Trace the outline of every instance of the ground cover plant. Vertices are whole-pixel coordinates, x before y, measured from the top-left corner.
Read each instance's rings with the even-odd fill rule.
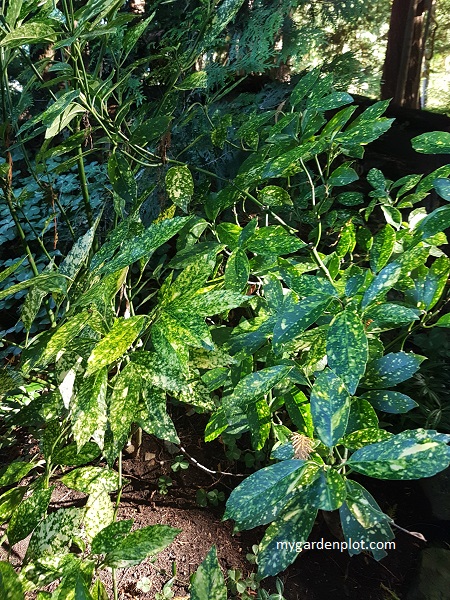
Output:
[[[2,333],[4,367],[0,370],[2,449],[12,445],[28,430],[40,446],[37,454],[12,461],[0,470],[0,515],[5,527],[2,541],[11,547],[31,535],[24,562],[17,571],[6,561],[0,562],[0,579],[10,598],[22,598],[27,591],[39,591],[40,598],[107,598],[99,572],[112,569],[114,598],[118,598],[117,571],[154,556],[174,540],[180,530],[163,524],[132,530],[132,520],[116,520],[123,488],[122,453],[132,435],[138,448],[143,432],[182,448],[169,406],[185,407],[190,418],[206,414],[205,442],[220,438],[230,453],[247,451],[249,475],[227,498],[225,515],[240,530],[269,525],[255,554],[259,579],[280,573],[298,557],[297,547],[284,542],[306,543],[318,511],[339,511],[343,539],[364,540],[377,560],[386,553],[376,544],[394,539],[395,524],[357,478],[361,475],[377,479],[420,479],[442,471],[450,464],[449,437],[424,423],[410,430],[400,418],[421,403],[408,383],[428,357],[415,351],[418,339],[449,327],[447,239],[444,232],[450,223],[450,164],[426,175],[412,174],[391,182],[377,169],[364,170],[364,147],[387,131],[393,121],[383,116],[389,101],[377,102],[359,113],[350,94],[335,90],[331,74],[312,69],[290,87],[225,104],[219,94],[205,97],[206,71],[194,71],[195,59],[214,43],[243,2],[223,2],[205,19],[197,37],[185,41],[188,49],[165,47],[163,56],[134,57],[133,50],[155,16],[135,25],[131,15],[120,11],[123,2],[91,1],[74,12],[68,4],[11,3],[2,19],[1,59],[3,103],[1,190],[7,239],[3,245],[0,300],[10,317],[21,311]],[[227,590],[213,548],[191,581],[191,598],[227,598]],[[417,153],[449,154],[450,133],[436,132],[412,140]],[[56,482],[84,495],[85,504],[47,511]],[[139,96],[142,65],[157,59],[158,97]],[[20,56],[28,66],[20,93],[12,89],[8,73]],[[27,46],[46,43],[53,49],[37,66],[28,59]],[[49,93],[42,111],[31,106],[32,90]],[[423,204],[432,192],[443,205],[428,211]],[[202,503],[219,502],[221,491],[200,494]],[[184,453],[175,458],[172,471],[185,469]],[[88,63],[89,51],[99,62]]]

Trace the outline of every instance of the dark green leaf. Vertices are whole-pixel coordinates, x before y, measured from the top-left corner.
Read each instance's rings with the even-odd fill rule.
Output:
[[[24,594],[21,581],[11,565],[8,562],[0,561],[0,589],[2,593],[2,600],[24,600]]]
[[[447,201],[450,201],[450,179],[446,178],[438,178],[434,180],[433,185],[434,188],[440,197]]]
[[[350,164],[342,164],[333,171],[330,176],[327,182],[329,186],[342,186],[347,185],[359,179],[359,177],[355,170],[348,165]]]
[[[418,479],[424,477],[430,477],[447,468],[450,462],[450,455],[447,445],[434,438],[434,432],[429,432],[423,429],[405,431],[392,437],[388,440],[367,446],[356,451],[350,458],[347,463],[351,468],[360,473],[380,479]]]
[[[278,345],[291,341],[311,325],[323,314],[330,302],[331,298],[322,294],[317,294],[304,299],[296,303],[287,299],[284,307],[281,311],[273,331],[273,344]]]
[[[342,504],[346,497],[346,489],[345,482],[341,475],[335,470],[329,467],[324,467],[319,470],[316,478],[304,492],[304,501],[314,507],[326,511],[332,511],[338,509]]]
[[[360,379],[364,373],[368,357],[368,347],[367,338],[364,330],[364,326],[358,314],[350,309],[346,309],[334,318],[328,329],[327,336],[327,358],[330,369],[340,377],[345,384],[350,394],[354,394]]]
[[[356,450],[370,444],[380,442],[390,438],[392,434],[382,429],[379,429],[375,427],[367,427],[353,432],[345,436],[342,441],[343,445],[347,448],[352,450]]]
[[[399,326],[405,324],[410,323],[420,318],[421,311],[416,309],[409,308],[404,306],[391,303],[381,303],[376,305],[375,305],[366,310],[364,317],[367,321],[367,325],[366,328],[368,332],[375,331],[385,331]]]
[[[428,154],[450,154],[450,133],[439,131],[425,133],[416,137],[411,140],[412,146],[417,152]]]
[[[258,200],[264,205],[270,207],[274,206],[293,205],[292,201],[288,192],[279,186],[272,185],[265,187],[258,192]]]
[[[408,396],[399,392],[388,390],[372,390],[360,397],[367,400],[378,410],[388,413],[398,414],[401,413],[405,413],[419,405],[416,402]]]
[[[301,460],[286,460],[259,470],[248,477],[237,487],[232,491],[226,505],[224,519],[234,518],[238,530],[248,529],[268,523],[275,519],[286,503],[292,496],[296,488],[296,484],[300,479],[305,462]]]
[[[124,538],[130,533],[133,522],[132,518],[127,520],[118,521],[112,523],[100,531],[94,538],[91,545],[91,550],[93,554],[106,554],[114,550],[118,542]]]
[[[115,568],[123,568],[139,564],[149,555],[156,555],[172,543],[175,538],[182,530],[165,525],[151,525],[132,532],[119,542],[112,551],[107,554],[105,558],[105,565]]]
[[[36,466],[32,462],[18,461],[14,461],[9,464],[5,466],[0,469],[0,488],[4,486],[8,486],[19,481],[28,474],[28,472]]]
[[[285,508],[283,512],[274,523],[269,526],[259,547],[258,558],[258,573],[262,578],[275,575],[287,568],[297,558],[302,545],[307,541],[317,515],[317,510],[309,505],[304,503],[300,499],[294,498]],[[280,548],[280,541],[283,546]]]
[[[64,509],[60,509],[50,514],[43,520],[39,524],[34,531],[29,544],[26,555],[26,561],[41,559],[45,555],[52,555],[69,552],[72,539],[76,536],[81,535],[79,530],[84,511],[80,508],[70,507]]]
[[[350,411],[350,397],[341,378],[330,371],[323,371],[317,377],[311,392],[311,412],[314,426],[318,436],[323,443],[329,447],[335,446],[345,433]]]
[[[34,490],[31,496],[22,501],[11,517],[7,532],[9,543],[13,546],[19,541],[24,539],[34,530],[45,514],[52,494],[53,488]]]
[[[370,265],[373,272],[378,273],[387,263],[392,253],[396,239],[396,235],[394,230],[388,223],[374,236],[372,248],[370,250]]]
[[[364,387],[377,388],[383,389],[394,386],[410,378],[419,368],[425,357],[416,354],[403,352],[390,353],[369,363],[362,383]]]
[[[393,287],[399,278],[401,273],[401,266],[396,263],[391,263],[383,268],[374,279],[364,294],[361,305],[362,309],[364,309]]]

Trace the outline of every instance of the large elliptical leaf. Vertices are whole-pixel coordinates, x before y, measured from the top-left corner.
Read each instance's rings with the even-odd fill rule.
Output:
[[[399,279],[401,272],[401,265],[394,262],[384,267],[378,274],[365,292],[362,301],[361,306],[363,310],[383,294],[391,289]]]
[[[284,306],[279,315],[273,333],[273,342],[275,346],[291,341],[298,335],[304,331],[320,317],[332,299],[324,294],[318,294],[303,299],[296,303],[293,302],[290,296],[287,297]]]
[[[350,397],[344,383],[341,378],[331,371],[327,370],[320,373],[317,377],[311,392],[310,400],[311,402],[311,412],[314,426],[319,438],[327,447],[334,447],[345,434],[346,429],[350,412]]]
[[[419,368],[425,357],[411,353],[401,352],[396,353],[390,353],[370,362],[367,367],[366,373],[361,385],[367,388],[374,388],[385,389],[396,385],[410,378]]]
[[[234,415],[245,412],[248,404],[266,394],[278,383],[287,376],[292,369],[292,365],[275,365],[250,374],[240,380],[230,395],[223,397],[223,405],[228,418],[233,419]]]
[[[123,568],[139,564],[149,555],[156,555],[167,547],[182,530],[165,525],[151,525],[132,532],[122,539],[118,543],[114,549],[105,556],[105,565],[114,568]]]
[[[93,437],[101,450],[103,448],[104,438],[107,421],[107,407],[106,403],[107,383],[107,369],[104,368],[89,376],[82,381],[80,388],[72,401],[71,411],[72,431],[75,441],[77,445],[78,451]]]
[[[249,529],[266,524],[274,520],[295,491],[298,482],[301,477],[305,464],[303,460],[292,459],[283,461],[264,468],[251,475],[232,491],[226,505],[224,519],[232,518],[236,523],[236,530]]]
[[[435,432],[422,429],[401,432],[385,441],[369,445],[356,451],[347,462],[350,467],[360,473],[380,479],[409,480],[432,476],[448,467],[450,463],[450,452],[448,446],[437,436]]]
[[[295,560],[301,550],[301,545],[307,541],[317,515],[318,510],[303,501],[301,495],[293,498],[276,521],[269,526],[259,546],[258,559],[258,574],[263,578],[276,575],[285,569]]]
[[[336,316],[330,325],[327,334],[327,358],[330,369],[340,377],[344,382],[350,394],[354,394],[360,379],[364,373],[368,357],[368,343],[363,324],[358,314],[350,309],[347,309]]]

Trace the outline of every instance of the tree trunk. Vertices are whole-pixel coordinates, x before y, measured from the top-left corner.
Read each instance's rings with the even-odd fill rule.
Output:
[[[420,108],[420,85],[422,66],[425,48],[426,37],[428,30],[426,17],[432,9],[433,0],[394,0],[392,7],[386,55],[381,86],[381,99],[393,98],[393,104],[414,108]]]

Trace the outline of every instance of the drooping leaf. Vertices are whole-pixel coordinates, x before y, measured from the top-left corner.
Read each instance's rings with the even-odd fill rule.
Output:
[[[35,21],[22,24],[5,35],[0,41],[0,46],[12,49],[31,43],[42,43],[43,41],[54,42],[56,37],[56,31],[46,22]]]
[[[225,272],[225,285],[227,289],[240,291],[246,288],[249,277],[250,271],[249,263],[246,252],[242,248],[238,248],[232,252],[227,261]]]
[[[440,197],[447,201],[450,201],[450,179],[446,178],[438,178],[433,181],[433,186],[436,191]]]
[[[148,433],[154,435],[160,439],[177,444],[180,442],[174,424],[167,411],[166,402],[166,394],[150,386],[144,388],[142,392],[144,402],[144,406],[141,410],[139,418],[137,419],[141,427]]]
[[[169,545],[182,530],[165,525],[151,525],[132,532],[120,541],[111,552],[108,553],[105,558],[105,565],[115,568],[123,568],[139,564],[149,555],[156,555]]]
[[[432,476],[448,467],[450,460],[450,453],[447,445],[435,437],[435,433],[422,429],[417,429],[403,432],[393,436],[388,440],[366,446],[356,451],[347,462],[350,467],[360,473],[380,479],[401,479],[406,480]]]
[[[74,466],[82,466],[98,458],[100,454],[100,450],[98,445],[92,442],[88,442],[78,450],[76,443],[72,443],[55,453],[52,458],[55,465]]]
[[[72,402],[71,411],[72,432],[79,450],[93,437],[101,449],[103,449],[104,437],[107,421],[107,407],[106,403],[107,383],[107,369],[103,368],[89,376],[84,378]]]
[[[270,207],[275,206],[292,205],[292,201],[288,192],[284,189],[278,186],[271,185],[263,188],[258,192],[258,200],[264,205]]]
[[[425,240],[450,227],[450,205],[442,206],[436,209],[419,222],[415,230],[413,239],[415,243]]]
[[[271,428],[271,413],[270,408],[267,402],[264,398],[260,398],[254,403],[249,403],[247,407],[247,419],[249,424],[252,441],[252,445],[255,450],[261,450],[264,446],[269,436]]]
[[[368,332],[375,331],[384,331],[395,328],[401,325],[409,323],[419,319],[421,311],[397,304],[391,303],[381,303],[372,306],[367,309],[364,316],[366,320],[366,329]]]
[[[36,465],[30,462],[26,461],[14,461],[0,469],[0,488],[4,486],[8,486],[19,481],[29,473]]]
[[[191,600],[209,600],[213,598],[216,600],[227,600],[227,588],[225,582],[217,557],[216,547],[212,546],[205,558],[191,578],[190,595]]]
[[[324,467],[319,470],[316,478],[303,493],[304,501],[311,506],[321,510],[332,511],[338,509],[342,504],[346,497],[346,489],[345,482],[341,475],[334,469]]]
[[[350,411],[350,398],[344,383],[341,378],[336,375],[331,371],[323,371],[317,377],[311,392],[311,412],[314,426],[319,438],[326,446],[331,447],[335,446],[345,433]]]
[[[346,309],[334,318],[328,329],[327,336],[327,358],[330,369],[340,377],[345,384],[350,394],[354,394],[360,379],[364,373],[368,357],[368,347],[367,338],[364,330],[364,326],[358,314],[350,309]]]
[[[263,578],[276,575],[288,567],[297,557],[303,543],[307,541],[317,515],[317,510],[299,499],[294,498],[285,508],[282,514],[268,528],[259,546],[258,559],[258,574]],[[297,543],[300,548],[297,550]]]
[[[395,230],[387,223],[374,237],[372,246],[370,250],[370,265],[373,272],[378,273],[387,263],[392,253],[396,239]]]
[[[27,486],[18,486],[10,489],[4,493],[0,497],[0,524],[2,524],[9,519],[11,515],[20,503],[24,495],[27,490]]]

